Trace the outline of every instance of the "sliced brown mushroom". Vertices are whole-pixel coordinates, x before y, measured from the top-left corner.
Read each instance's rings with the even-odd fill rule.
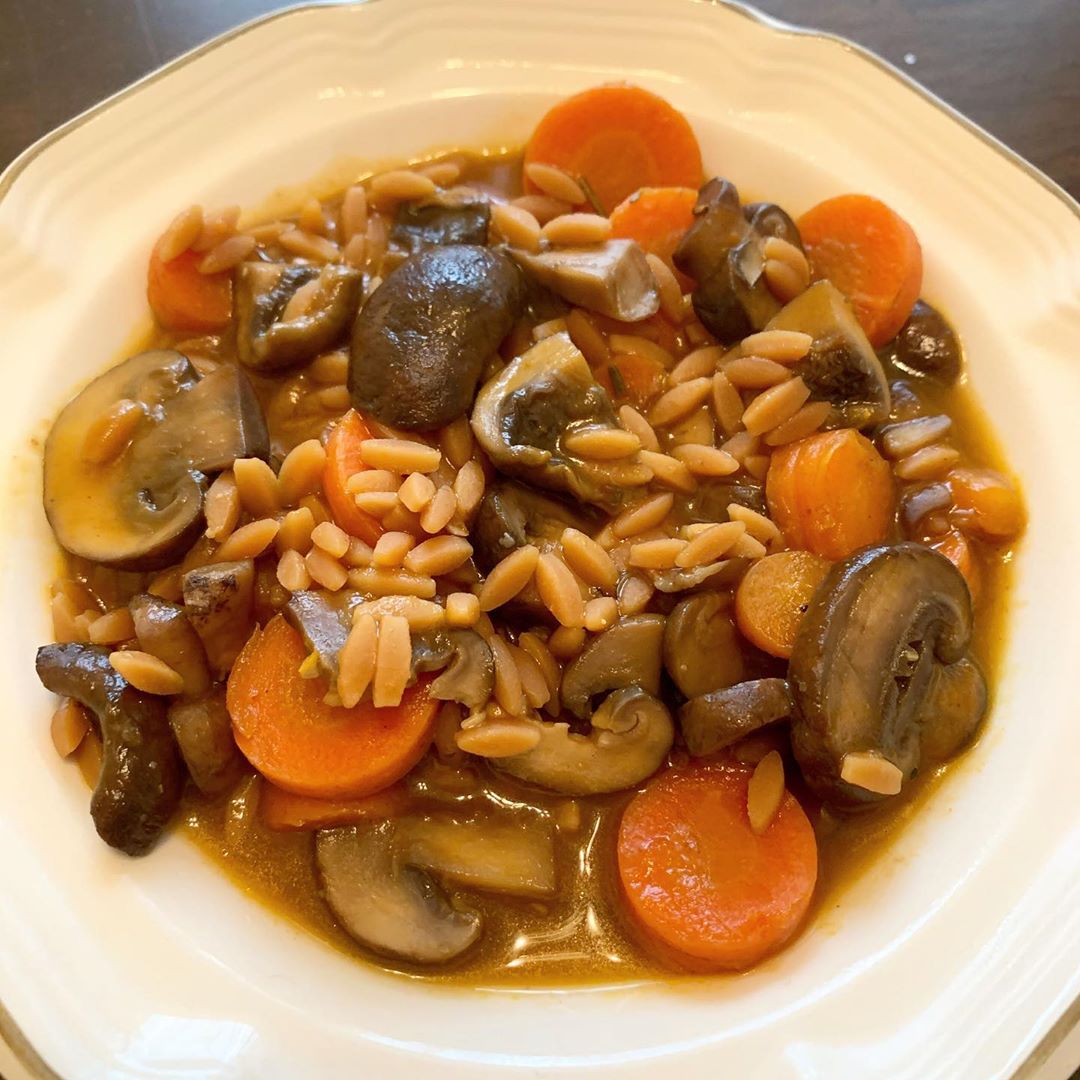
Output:
[[[198,698],[209,690],[212,682],[205,650],[183,607],[147,593],[142,593],[132,598],[129,607],[140,648],[164,661],[183,677],[185,695]]]
[[[723,342],[732,343],[765,326],[780,308],[765,279],[763,245],[768,237],[779,237],[802,249],[798,229],[785,212],[773,204],[757,203],[741,207],[737,188],[727,180],[713,178],[701,189],[694,210],[695,221],[683,238],[674,254],[675,265],[697,282],[692,295],[695,312],[703,324]]]
[[[302,636],[309,652],[316,655],[321,674],[327,679],[331,688],[336,688],[340,653],[345,644],[351,624],[349,613],[324,593],[312,590],[293,592],[283,610],[286,618]]]
[[[353,403],[359,410],[389,424],[411,430],[439,428],[467,412],[485,366],[511,328],[524,303],[524,284],[519,270],[505,254],[472,244],[428,248],[411,256],[390,273],[364,304],[353,326],[349,383]]]
[[[680,601],[667,617],[663,642],[664,665],[669,675],[683,694],[691,698],[738,683],[743,678],[744,663],[733,616],[730,594],[712,591],[697,594]]]
[[[159,569],[179,559],[201,531],[206,474],[228,467],[236,457],[266,457],[269,449],[267,430],[260,406],[247,379],[234,365],[223,366],[201,380],[192,364],[178,352],[163,350],[136,355],[96,379],[60,412],[47,438],[44,455],[44,507],[57,540],[69,553],[125,571]],[[95,438],[103,418],[125,401],[140,413],[129,442],[102,460]]]
[[[891,407],[889,386],[881,364],[846,299],[828,280],[816,283],[785,306],[767,325],[768,329],[794,330],[810,334],[813,340],[809,354],[792,367],[810,388],[813,399],[829,401],[833,407],[825,425],[829,427],[865,427],[883,422],[889,415]]]
[[[649,470],[631,458],[624,462],[589,462],[575,457],[563,448],[563,436],[577,421],[616,427],[615,409],[603,388],[597,384],[584,357],[564,332],[549,336],[509,363],[503,371],[480,388],[472,413],[472,427],[479,443],[498,470],[545,489],[571,494],[579,500],[609,509],[619,508],[626,499],[628,485],[646,483],[651,477]]]
[[[656,283],[643,252],[635,241],[617,239],[586,248],[561,248],[534,254],[518,249],[510,249],[511,254],[533,279],[570,303],[620,321],[636,322],[654,315],[659,309],[659,296]]]
[[[212,670],[219,679],[225,677],[254,629],[254,594],[255,574],[253,561],[249,560],[212,564],[189,571],[182,580],[185,611],[203,643]]]
[[[903,543],[865,549],[832,567],[810,603],[798,633],[789,666],[789,676],[798,711],[792,721],[792,746],[807,783],[826,804],[839,809],[856,809],[879,801],[886,793],[849,783],[840,777],[847,755],[869,756],[890,763],[903,781],[910,778],[920,765],[924,737],[933,746],[938,726],[953,728],[953,718],[945,712],[926,717],[924,710],[940,666],[953,666],[966,657],[972,626],[971,598],[964,578],[949,560],[922,544]],[[970,695],[957,698],[971,725]]]
[[[224,685],[199,697],[174,699],[168,706],[168,720],[191,778],[200,791],[209,796],[220,795],[234,786],[244,769],[244,760],[234,740],[230,718],[226,706]]]
[[[184,782],[179,753],[167,718],[165,699],[132,688],[110,664],[108,648],[81,644],[51,644],[38,649],[36,663],[37,674],[47,690],[74,699],[94,713],[102,739],[102,766],[91,802],[91,814],[99,834],[106,843],[130,855],[143,855],[155,844],[178,805]]]
[[[412,661],[414,673],[435,671],[445,669],[430,685],[429,692],[437,700],[459,702],[471,710],[480,708],[490,697],[494,683],[494,662],[490,647],[476,631],[456,628],[448,628],[414,635],[412,641]]]
[[[490,204],[473,196],[462,199],[443,198],[425,203],[403,202],[398,206],[390,236],[391,244],[411,255],[431,246],[448,245],[483,245],[487,244],[490,215]]]
[[[936,665],[918,718],[921,734],[920,744],[923,756],[930,762],[944,762],[970,742],[986,714],[988,706],[988,690],[985,678],[977,663],[970,657],[965,657],[951,664]]]
[[[793,699],[786,679],[767,678],[739,683],[691,698],[679,710],[680,728],[689,753],[696,757],[707,756],[734,744],[745,736],[791,715],[793,710]]]
[[[623,617],[607,630],[595,637],[565,670],[561,686],[562,704],[579,719],[586,719],[592,714],[593,700],[599,695],[611,690],[635,686],[655,696],[659,693],[665,618],[654,613]]]
[[[540,738],[532,748],[520,754],[489,760],[492,768],[547,790],[570,795],[595,795],[633,788],[653,774],[662,764],[674,740],[674,726],[666,704],[636,685],[613,691],[592,716],[592,725],[589,735],[575,733],[565,721],[545,721],[532,714],[523,721],[536,729]]]
[[[423,965],[445,964],[467,952],[481,936],[482,919],[478,912],[456,908],[431,876],[396,859],[394,847],[395,822],[391,820],[368,825],[318,831],[315,844],[316,863],[326,901],[346,932],[362,944],[383,955]]]
[[[879,353],[883,363],[906,374],[934,381],[946,386],[954,385],[962,370],[962,352],[957,336],[948,321],[934,308],[923,300],[917,300],[908,319],[894,340],[882,348]]]
[[[359,303],[362,280],[361,271],[339,264],[322,265],[248,262],[241,265],[237,273],[236,307],[237,325],[237,354],[242,364],[259,371],[275,371],[301,363],[332,347],[344,337]],[[314,294],[301,313],[294,316],[286,309],[298,290],[313,282],[317,283]]]

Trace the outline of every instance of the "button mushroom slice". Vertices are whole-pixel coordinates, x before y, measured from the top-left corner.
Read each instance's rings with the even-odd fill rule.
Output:
[[[841,780],[844,756],[849,753],[874,754],[893,764],[908,780],[920,765],[922,737],[937,723],[931,716],[920,723],[937,666],[952,665],[966,656],[972,628],[971,598],[963,576],[948,559],[922,544],[905,543],[867,548],[832,566],[808,607],[795,642],[788,672],[797,708],[792,724],[792,745],[801,769],[812,790],[830,807],[855,810],[880,800],[884,796]]]
[[[234,740],[230,718],[226,707],[224,686],[219,686],[200,697],[175,699],[168,705],[168,720],[187,769],[193,781],[200,791],[209,796],[222,794],[233,787],[243,771],[244,760]]]
[[[432,246],[461,244],[482,246],[487,244],[490,218],[490,206],[487,201],[477,200],[473,194],[466,200],[443,197],[437,200],[422,203],[404,202],[398,205],[390,235],[391,244],[411,254]]]
[[[663,655],[665,669],[680,691],[690,698],[733,685],[743,679],[744,663],[733,616],[730,594],[710,591],[697,594],[680,601],[667,617],[663,642]]]
[[[274,371],[301,363],[332,347],[345,335],[359,303],[363,276],[359,270],[339,264],[320,266],[251,261],[240,265],[236,278],[237,354],[242,364],[258,371]],[[289,302],[297,291],[312,282],[317,282],[315,293],[305,310],[295,317],[283,319]]]
[[[895,338],[877,353],[884,364],[907,375],[929,380],[948,386],[954,385],[961,373],[963,365],[961,345],[954,330],[942,314],[921,298],[916,302],[908,319]]]
[[[763,245],[769,237],[779,237],[802,249],[798,230],[788,215],[774,204],[757,203],[741,207],[737,188],[727,180],[714,178],[702,187],[693,211],[695,220],[674,253],[675,266],[697,281],[692,296],[695,312],[702,323],[722,341],[732,343],[763,327],[781,308],[765,280]]]
[[[793,699],[786,679],[767,678],[743,682],[693,697],[679,709],[680,728],[689,753],[696,757],[707,756],[734,744],[745,736],[791,715],[793,710]]]
[[[573,424],[583,423],[618,426],[614,408],[604,389],[596,383],[587,362],[566,333],[556,333],[546,338],[515,359],[479,390],[470,420],[478,441],[498,470],[548,490],[567,493],[582,501],[611,511],[620,508],[627,498],[627,483],[644,484],[651,478],[651,472],[631,457],[624,462],[588,462],[574,456],[563,448],[563,437]]]
[[[424,965],[444,964],[462,955],[481,937],[482,919],[478,912],[457,909],[431,876],[396,859],[394,848],[395,822],[391,820],[375,824],[318,831],[315,843],[316,864],[326,901],[345,931],[360,943],[385,956]]]
[[[412,636],[412,658],[413,674],[446,669],[429,685],[429,694],[438,700],[459,702],[471,710],[480,709],[491,696],[494,685],[494,660],[490,647],[479,634],[472,630],[450,628],[417,634]]]
[[[200,533],[207,475],[230,465],[235,457],[268,455],[268,438],[262,412],[247,379],[235,366],[226,365],[202,379],[184,355],[170,350],[158,350],[131,357],[93,381],[61,411],[51,429],[44,450],[44,508],[59,544],[74,555],[122,570],[158,570],[178,560]],[[100,420],[122,402],[134,402],[140,412],[127,444],[102,462],[93,451]]]
[[[976,662],[970,657],[965,657],[950,665],[936,665],[918,719],[920,725],[922,755],[930,762],[941,762],[947,760],[970,742],[986,714],[988,706],[988,691],[985,677]]]
[[[99,834],[106,843],[130,855],[143,855],[154,845],[178,805],[183,787],[183,772],[177,747],[167,718],[165,699],[135,689],[110,665],[108,648],[81,644],[51,644],[37,650],[36,671],[46,689],[77,701],[95,714],[102,740],[102,765],[91,802],[91,815]]]
[[[533,254],[520,249],[510,249],[510,254],[533,279],[571,304],[625,322],[635,322],[654,316],[659,309],[659,294],[656,282],[643,252],[636,242],[625,239],[613,239],[598,245],[578,248],[561,248]]]
[[[564,707],[580,719],[587,719],[592,713],[593,699],[610,690],[636,686],[654,696],[659,693],[665,617],[655,614],[642,614],[623,618],[594,638],[564,672],[561,693]]]
[[[525,289],[519,269],[505,254],[470,244],[429,248],[409,257],[390,273],[363,305],[353,328],[348,384],[355,408],[386,423],[409,430],[429,430],[445,425],[468,411],[485,366],[522,311]]]
[[[225,678],[254,629],[254,597],[255,573],[253,560],[212,564],[189,571],[181,580],[186,614],[203,643],[212,670],[217,678]]]
[[[573,732],[565,721],[545,721],[531,715],[523,721],[539,730],[539,740],[533,748],[521,754],[490,760],[491,767],[528,783],[566,795],[595,795],[633,788],[650,776],[662,765],[674,739],[674,726],[668,709],[658,698],[636,686],[628,686],[613,692],[593,714],[591,731],[587,736]]]
[[[691,568],[672,568],[667,570],[651,572],[651,579],[657,591],[668,594],[692,591],[703,588],[714,589],[729,588],[737,583],[742,578],[750,564],[750,559],[738,557],[725,559]]]
[[[812,399],[829,401],[833,407],[825,423],[826,427],[866,427],[885,421],[891,410],[890,390],[881,364],[846,299],[829,281],[819,281],[791,301],[768,323],[767,329],[793,330],[810,334],[813,339],[809,354],[790,368],[810,387]]]
[[[293,593],[283,609],[286,619],[302,636],[309,653],[315,653],[321,674],[328,680],[331,689],[336,689],[340,654],[346,642],[351,624],[349,612],[330,600],[327,594],[319,591],[306,590]]]
[[[209,690],[212,682],[205,650],[183,607],[147,593],[142,593],[132,598],[129,607],[140,648],[162,660],[183,677],[185,695],[198,698]]]
[[[522,814],[505,814],[474,820],[459,820],[435,816],[399,818],[393,845],[398,858],[407,865],[430,872],[457,884],[480,890],[533,898],[551,897],[556,891],[556,873],[553,830],[549,822]]]

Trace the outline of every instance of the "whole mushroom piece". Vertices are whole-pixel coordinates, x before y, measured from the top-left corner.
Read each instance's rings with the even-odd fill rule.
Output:
[[[135,690],[110,664],[108,648],[73,643],[45,645],[37,651],[36,671],[46,689],[77,701],[95,713],[103,744],[102,768],[91,801],[91,815],[99,834],[106,843],[130,855],[143,855],[155,844],[178,805],[183,787],[183,766],[167,716],[166,699]]]
[[[863,808],[899,791],[920,766],[924,742],[957,746],[974,731],[983,716],[985,693],[971,692],[940,696],[941,709],[928,716],[926,708],[936,681],[966,659],[972,628],[971,598],[964,578],[950,561],[922,544],[905,543],[864,549],[832,567],[809,606],[797,636],[790,663],[789,678],[796,705],[791,729],[793,750],[809,786],[830,807],[847,810]],[[963,668],[965,681],[982,682],[973,663]]]
[[[526,294],[520,271],[506,254],[470,244],[423,248],[396,267],[364,303],[353,327],[348,383],[354,406],[364,414],[408,430],[428,430],[443,426],[468,411],[483,369],[521,312]]]

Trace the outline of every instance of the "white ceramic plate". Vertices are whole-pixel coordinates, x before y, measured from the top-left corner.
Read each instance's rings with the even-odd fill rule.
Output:
[[[740,9],[681,0],[381,1],[360,6],[307,8],[254,24],[177,62],[28,151],[0,181],[0,288],[6,361],[0,434],[6,471],[0,540],[1,677],[7,705],[0,731],[0,1001],[46,1064],[64,1077],[448,1077],[748,1077],[1000,1078],[1016,1071],[1080,991],[1080,844],[1075,775],[1080,748],[1073,679],[1080,643],[1075,447],[1080,329],[1080,224],[1077,206],[1050,182],[870,55],[834,39],[796,33]],[[1025,484],[1033,518],[1019,561],[1011,640],[989,732],[899,844],[782,956],[742,978],[558,992],[452,991],[386,975],[339,955],[249,900],[178,837],[141,862],[112,853],[94,837],[81,780],[55,759],[46,730],[51,701],[33,678],[33,648],[50,636],[43,597],[54,559],[39,501],[38,442],[50,417],[78,383],[114,357],[144,314],[143,273],[151,240],[182,205],[260,202],[276,184],[299,182],[341,154],[400,159],[436,147],[520,144],[545,106],[566,93],[618,77],[658,90],[691,117],[709,168],[798,212],[831,193],[863,189],[884,198],[914,225],[926,250],[926,293],[949,312],[967,344],[971,375]]]

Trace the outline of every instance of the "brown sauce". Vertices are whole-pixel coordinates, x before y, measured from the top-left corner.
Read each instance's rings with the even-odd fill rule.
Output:
[[[675,978],[681,965],[643,941],[629,921],[616,878],[614,850],[619,817],[632,792],[573,800],[530,790],[491,771],[480,759],[463,770],[443,766],[432,753],[415,770],[409,783],[420,802],[478,816],[509,807],[549,815],[556,822],[557,896],[544,902],[469,892],[466,901],[484,915],[485,929],[479,945],[460,966],[431,972],[370,955],[339,927],[319,892],[312,833],[275,831],[265,826],[258,813],[259,781],[252,775],[224,798],[208,800],[189,787],[180,815],[180,830],[251,897],[337,949],[409,975],[478,985],[536,985],[625,982],[645,978]],[[818,832],[819,880],[808,924],[842,904],[845,888],[876,865],[888,862],[890,848],[911,818],[921,812],[956,769],[966,768],[963,754],[957,761],[916,778],[895,801],[860,816],[842,819],[823,814],[810,798],[796,788]],[[274,454],[280,456],[302,440],[318,436],[334,415],[313,403],[315,384],[307,373],[255,378],[271,429]],[[993,688],[1002,663],[1011,586],[1011,549],[976,544],[984,582],[977,606],[974,650]],[[952,441],[967,463],[1003,470],[1004,460],[971,388],[963,381],[953,389],[911,383],[927,413],[945,412],[953,418]],[[104,611],[145,586],[146,576],[104,570],[67,558],[66,574],[85,583]],[[518,157],[453,155],[464,162],[469,183],[490,186],[506,194],[517,187]],[[89,782],[97,775],[97,740],[88,738],[76,756]],[[156,328],[139,343],[142,348],[175,346],[184,338]],[[788,778],[797,772],[789,761]]]

